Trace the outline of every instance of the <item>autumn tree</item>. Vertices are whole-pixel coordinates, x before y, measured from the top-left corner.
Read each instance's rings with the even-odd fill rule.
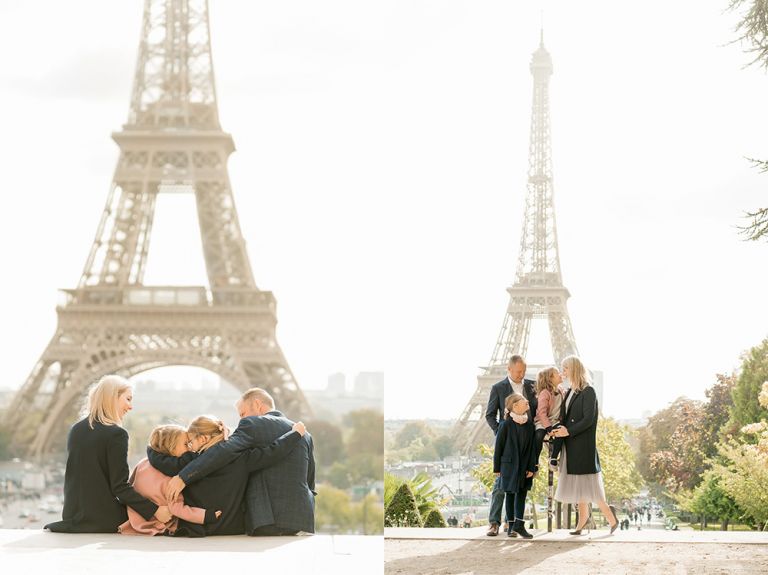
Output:
[[[758,398],[763,383],[768,380],[768,338],[744,354],[736,383],[732,390],[733,404],[730,411],[729,427],[740,428],[745,425],[759,421],[768,421],[768,409],[759,403]]]

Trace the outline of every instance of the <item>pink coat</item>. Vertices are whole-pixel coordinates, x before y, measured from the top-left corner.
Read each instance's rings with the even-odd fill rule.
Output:
[[[560,417],[560,412],[562,400],[562,394],[558,388],[553,396],[548,389],[543,389],[538,395],[538,405],[535,417],[535,425],[536,429],[545,429],[559,423]]]
[[[183,496],[179,495],[176,501],[169,504],[164,494],[164,489],[170,480],[170,478],[151,466],[145,457],[137,464],[132,473],[129,481],[137,492],[157,505],[168,505],[173,517],[165,524],[154,518],[146,520],[137,512],[127,506],[128,520],[119,526],[118,530],[121,534],[132,535],[150,535],[163,534],[166,530],[172,533],[176,531],[178,523],[178,518],[197,524],[204,524],[205,509],[188,506],[184,504]]]

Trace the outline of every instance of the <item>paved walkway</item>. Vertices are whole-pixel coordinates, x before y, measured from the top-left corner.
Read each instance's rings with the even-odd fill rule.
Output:
[[[768,532],[725,532],[671,531],[652,529],[617,531],[611,536],[605,528],[580,536],[570,536],[566,529],[549,533],[539,530],[530,530],[534,537],[531,541],[502,536],[486,537],[486,526],[468,529],[423,529],[385,528],[385,574],[390,575],[471,575],[550,575],[561,572],[571,575],[621,574],[638,575],[663,575],[709,574],[713,575],[756,574],[765,575],[768,571]]]
[[[207,574],[247,568],[248,572],[293,574],[306,573],[332,573],[336,575],[356,575],[383,572],[383,538],[379,536],[339,536],[323,535],[288,537],[266,537],[226,536],[190,539],[186,538],[127,536],[108,534],[63,534],[32,530],[0,529],[0,569],[1,573],[30,575],[40,573],[67,575],[105,574],[116,575],[192,573]]]
[[[586,529],[581,536],[572,536],[565,528],[548,533],[544,530],[528,529],[534,537],[530,542],[560,542],[583,543],[587,541],[614,543],[640,542],[647,543],[726,543],[768,545],[768,532],[744,531],[706,531],[686,530],[672,531],[660,529],[632,529],[625,531],[617,530],[612,536],[606,527],[586,533]],[[465,540],[480,540],[495,541],[505,540],[516,541],[502,533],[494,538],[486,536],[487,526],[471,528],[385,528],[385,539]]]

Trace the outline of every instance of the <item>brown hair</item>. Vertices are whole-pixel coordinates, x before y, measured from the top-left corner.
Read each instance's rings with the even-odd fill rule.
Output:
[[[182,426],[174,424],[169,424],[165,425],[161,425],[153,429],[149,438],[149,445],[153,450],[166,455],[172,455],[177,441],[180,434],[186,434],[187,430]]]
[[[522,400],[525,400],[525,398],[522,394],[516,393],[511,393],[505,400],[505,409],[508,413],[508,418],[511,417],[512,409],[513,405]]]
[[[536,390],[537,394],[546,389],[553,395],[557,392],[557,387],[553,381],[553,375],[557,372],[557,368],[553,367],[548,367],[539,372],[537,378]]]
[[[224,439],[224,431],[225,427],[222,421],[216,418],[203,415],[196,418],[190,423],[187,432],[194,435],[207,435],[212,439],[202,447],[201,451],[206,449]]]
[[[521,363],[525,364],[526,363],[522,355],[515,354],[510,357],[508,362],[508,366],[511,366],[517,363]]]

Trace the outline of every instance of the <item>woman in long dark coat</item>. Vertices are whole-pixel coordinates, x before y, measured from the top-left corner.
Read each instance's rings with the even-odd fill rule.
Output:
[[[533,538],[525,528],[524,523],[525,499],[532,486],[533,477],[537,470],[534,423],[529,414],[529,403],[522,394],[513,393],[505,399],[505,407],[508,414],[497,429],[494,453],[494,473],[501,476],[501,488],[506,494],[506,514],[509,521],[508,536],[512,537],[519,535],[525,538]]]
[[[223,511],[215,522],[200,525],[180,519],[175,536],[198,537],[216,535],[236,535],[245,533],[245,514],[244,499],[250,473],[269,466],[286,456],[299,442],[305,431],[303,423],[297,421],[292,429],[265,447],[259,447],[242,452],[236,459],[207,476],[185,487],[184,498],[187,505]],[[187,446],[194,451],[203,451],[226,439],[228,432],[222,421],[206,416],[201,416],[192,421],[188,429],[188,434],[191,439]],[[148,448],[147,452],[150,464],[165,475],[174,476],[198,455],[190,452],[180,457],[165,455]]]
[[[132,408],[132,387],[123,377],[111,375],[102,378],[89,392],[87,416],[71,427],[67,443],[68,455],[65,474],[62,520],[48,524],[45,528],[55,532],[116,533],[119,525],[127,520],[126,506],[129,505],[148,520],[155,517],[162,522],[170,520],[170,513],[166,505],[159,507],[136,492],[128,482],[129,472],[127,461],[128,447],[128,433],[120,426],[124,417]]]
[[[552,431],[552,436],[565,438],[561,458],[560,473],[555,498],[562,503],[578,503],[578,523],[573,535],[580,535],[590,519],[589,502],[596,502],[611,526],[611,534],[619,525],[615,509],[607,504],[605,494],[598,452],[596,446],[596,434],[598,418],[598,403],[595,391],[589,384],[588,373],[577,356],[569,356],[562,361],[563,375],[570,383],[570,387],[564,399],[561,414],[562,426]]]

